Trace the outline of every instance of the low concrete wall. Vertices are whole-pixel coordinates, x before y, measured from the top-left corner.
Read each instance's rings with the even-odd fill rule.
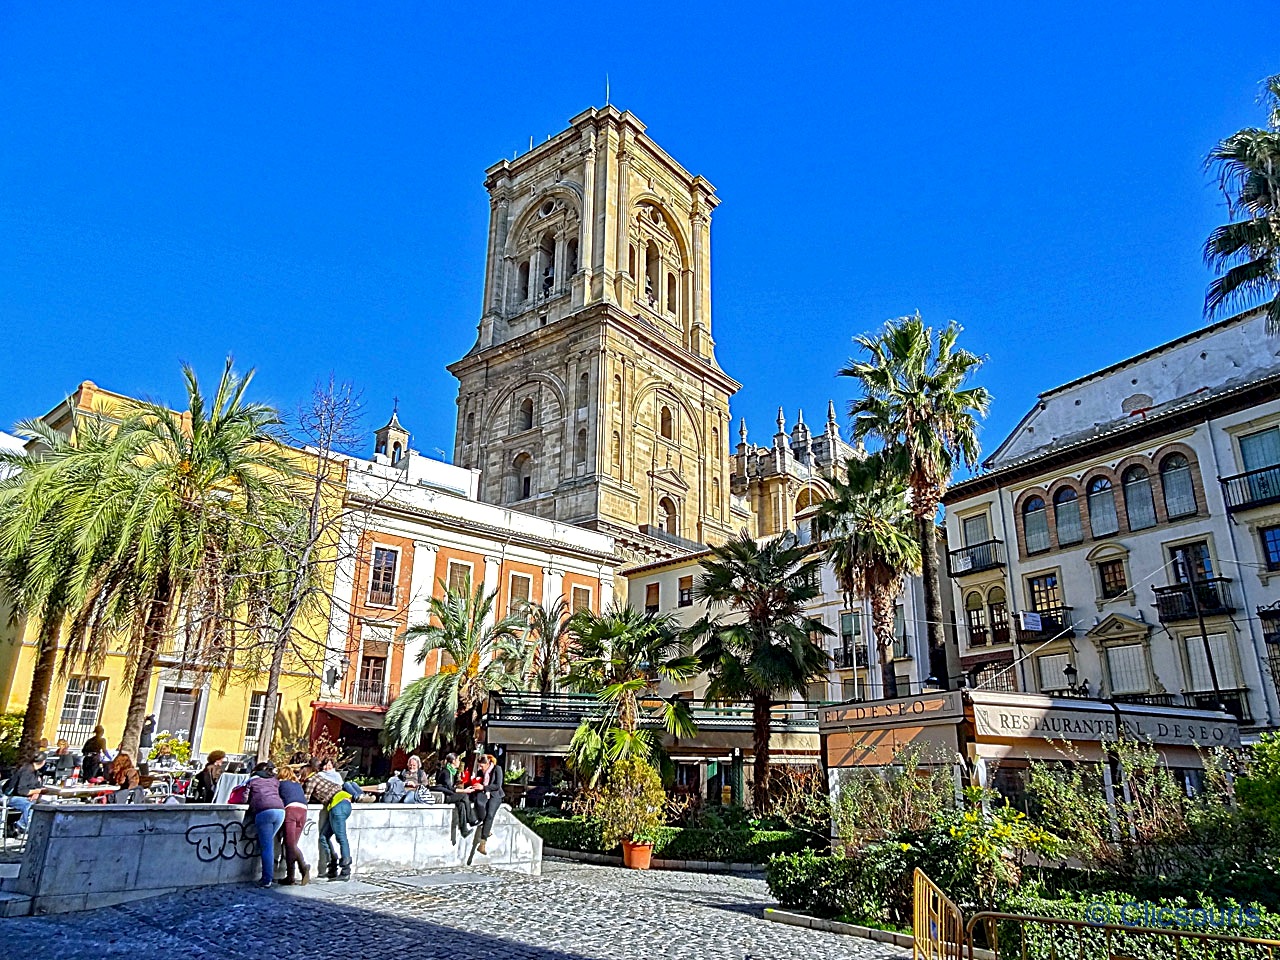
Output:
[[[32,898],[28,912],[53,913],[90,909],[189,887],[252,881],[260,876],[259,850],[253,825],[243,827],[244,806],[180,804],[135,806],[40,805],[33,811],[27,850],[17,877],[0,882],[0,893]],[[504,806],[498,813],[486,857],[475,850],[477,834],[452,837],[452,806],[357,803],[347,823],[356,875],[411,872],[419,870],[481,865],[536,875],[541,872],[542,841]],[[305,857],[317,871],[319,807],[311,807],[301,846]]]

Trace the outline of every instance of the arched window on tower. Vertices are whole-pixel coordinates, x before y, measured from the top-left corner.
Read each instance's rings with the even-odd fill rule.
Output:
[[[550,233],[545,233],[542,238],[539,247],[539,264],[540,268],[539,281],[539,287],[540,295],[545,296],[549,295],[553,292],[555,284],[555,261],[556,243],[554,235]]]
[[[569,276],[575,275],[579,269],[579,242],[577,237],[573,237],[568,242],[566,252],[566,269]]]
[[[528,453],[522,453],[516,457],[512,464],[511,492],[511,500],[516,501],[527,499],[533,495],[533,459]]]
[[[720,436],[718,427],[713,427],[711,431],[711,450],[712,456],[718,459],[722,453],[720,446]]]
[[[667,311],[674,314],[677,309],[677,283],[675,273],[669,273],[667,279],[667,301],[666,305]]]
[[[645,297],[650,306],[657,307],[661,284],[661,270],[660,253],[655,242],[651,241],[646,245]]]
[[[466,442],[471,442],[474,440],[475,428],[475,416],[473,412],[468,414],[465,421],[464,438]]]
[[[393,465],[398,464],[401,458],[403,452],[401,443],[397,442],[392,447],[391,461]]]
[[[578,409],[584,408],[588,405],[589,393],[589,375],[584,372],[579,377],[576,397]]]
[[[530,262],[526,260],[519,263],[517,286],[517,302],[523,302],[528,300],[530,292]]]
[[[587,432],[584,428],[577,431],[575,446],[575,462],[579,464],[587,463]]]
[[[628,274],[634,279],[636,276],[636,248],[634,244],[629,247]]]
[[[712,514],[715,518],[720,516],[721,493],[721,483],[719,477],[714,477],[712,481]]]
[[[660,528],[669,534],[678,535],[678,518],[675,504],[669,497],[663,497],[658,504],[658,519]]]
[[[621,440],[620,433],[615,430],[612,434],[612,439],[611,454],[612,464],[616,467],[621,467]]]
[[[521,403],[519,409],[519,413],[517,418],[518,430],[522,431],[532,429],[534,422],[534,404],[532,398],[525,398]]]
[[[674,430],[672,413],[668,407],[664,406],[661,408],[659,420],[659,431],[662,437],[669,440],[674,439]]]

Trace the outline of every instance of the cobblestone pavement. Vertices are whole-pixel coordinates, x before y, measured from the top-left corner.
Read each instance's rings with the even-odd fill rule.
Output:
[[[762,880],[744,877],[627,871],[616,868],[547,861],[540,879],[491,872],[439,873],[346,884],[314,883],[310,887],[263,890],[247,885],[208,888],[78,914],[0,921],[0,956],[36,960],[99,960],[123,956],[231,960],[275,960],[353,956],[411,960],[502,958],[514,960],[585,960],[599,958],[694,960],[890,960],[909,956],[899,949],[760,919],[769,896]]]

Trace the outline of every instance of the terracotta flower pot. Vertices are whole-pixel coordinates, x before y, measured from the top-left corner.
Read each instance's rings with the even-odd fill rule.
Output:
[[[633,869],[646,870],[650,868],[653,849],[653,843],[634,843],[630,841],[623,841],[622,845],[623,851],[623,863],[625,867]]]

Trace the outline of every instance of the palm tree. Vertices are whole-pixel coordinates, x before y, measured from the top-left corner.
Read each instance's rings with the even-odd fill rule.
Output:
[[[86,451],[82,468],[98,472],[93,487],[67,482],[53,494],[63,505],[59,526],[82,563],[88,563],[86,601],[72,622],[64,663],[100,661],[114,634],[123,641],[130,695],[121,750],[135,755],[150,694],[152,673],[167,642],[181,640],[182,660],[198,672],[221,664],[229,668],[235,641],[235,612],[244,595],[241,549],[259,511],[289,495],[279,478],[290,470],[271,431],[280,421],[274,409],[245,399],[254,372],[238,376],[229,357],[212,397],[206,399],[193,369],[183,365],[188,407],[181,415],[154,403],[139,403],[129,411],[104,448]]]
[[[978,419],[985,414],[991,399],[986,388],[963,386],[983,360],[956,345],[961,328],[953,322],[936,334],[917,314],[886,323],[884,331],[876,336],[858,336],[854,341],[867,354],[866,359],[851,360],[838,374],[858,380],[864,395],[850,404],[856,440],[876,439],[883,445],[882,454],[893,472],[906,478],[920,546],[929,645],[934,671],[943,669],[938,662],[945,648],[939,570],[937,512],[958,461],[973,469],[979,460]]]
[[[820,504],[814,520],[814,536],[829,542],[826,554],[848,603],[854,594],[866,596],[870,602],[885,697],[897,696],[896,677],[891,663],[895,600],[901,591],[906,575],[920,569],[921,553],[905,481],[891,471],[880,457],[872,456],[863,461],[851,458],[846,465],[844,477],[833,478],[833,496]]]
[[[530,651],[533,659],[530,679],[535,683],[538,691],[544,695],[553,692],[567,670],[568,604],[564,597],[560,597],[548,608],[536,603],[531,606],[529,623],[531,632],[537,638]]]
[[[745,533],[711,550],[711,556],[701,562],[704,572],[697,583],[696,594],[724,612],[706,617],[692,628],[692,634],[703,639],[697,655],[710,676],[706,696],[714,700],[748,700],[752,703],[754,758],[754,806],[759,812],[769,808],[771,712],[778,697],[805,693],[809,681],[826,673],[828,655],[814,639],[832,632],[820,619],[805,612],[805,606],[821,594],[821,559],[789,532],[760,545]]]
[[[484,701],[496,691],[519,689],[527,672],[527,642],[524,638],[525,619],[511,616],[498,620],[492,616],[497,591],[486,594],[481,584],[472,592],[469,584],[429,600],[429,623],[412,626],[402,635],[406,642],[420,639],[424,642],[416,657],[421,664],[431,651],[439,650],[447,657],[436,673],[410,683],[390,705],[385,717],[384,738],[387,744],[413,750],[427,737],[463,752],[477,743]]]
[[[697,658],[686,653],[686,647],[670,616],[646,613],[616,602],[599,615],[584,608],[568,621],[571,667],[563,682],[571,689],[596,695],[605,708],[601,716],[583,722],[575,733],[570,749],[574,767],[593,781],[611,764],[624,757],[639,756],[649,760],[658,750],[651,730],[641,728],[643,700],[660,700],[663,727],[676,738],[688,739],[696,735],[696,726],[687,702],[682,698],[660,696],[661,681],[680,682],[696,676],[701,666]]]
[[[1207,157],[1206,166],[1216,172],[1220,187],[1226,198],[1231,222],[1216,228],[1205,242],[1204,257],[1211,269],[1222,272],[1208,287],[1205,304],[1206,315],[1212,317],[1226,304],[1261,305],[1266,311],[1268,332],[1280,334],[1280,73],[1264,80],[1261,101],[1269,112],[1266,128],[1246,127],[1219,142]]]

